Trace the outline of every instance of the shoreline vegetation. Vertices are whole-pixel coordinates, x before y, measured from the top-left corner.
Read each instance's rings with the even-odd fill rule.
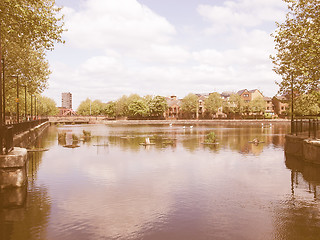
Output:
[[[89,121],[91,122],[89,123],[103,123],[108,125],[117,124],[121,125],[150,124],[166,124],[171,125],[169,124],[176,125],[186,125],[207,124],[222,124],[226,123],[245,124],[257,124],[268,123],[266,124],[275,123],[281,123],[290,124],[290,119],[249,119],[251,120],[245,119],[219,119],[207,120],[209,119],[203,120],[204,119],[198,120],[192,120],[188,119],[178,120],[98,120],[94,119]]]

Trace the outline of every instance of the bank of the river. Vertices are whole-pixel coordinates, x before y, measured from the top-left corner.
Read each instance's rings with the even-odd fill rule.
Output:
[[[202,120],[193,120],[189,119],[181,120],[110,120],[112,121],[104,120],[102,121],[98,119],[92,119],[91,118],[90,123],[94,123],[115,124],[131,125],[142,124],[171,124],[186,125],[207,124],[257,124],[257,123],[261,124],[286,123],[290,123],[290,120],[286,119],[224,119]]]

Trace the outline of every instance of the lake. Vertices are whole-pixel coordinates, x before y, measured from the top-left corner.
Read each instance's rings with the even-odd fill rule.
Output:
[[[276,239],[320,239],[320,167],[303,163],[297,159],[285,156],[284,151],[285,134],[289,132],[290,127],[287,123],[267,125],[255,124],[231,124],[194,125],[191,129],[190,125],[87,125],[51,126],[39,140],[35,143],[35,147],[49,148],[47,152],[28,153],[28,185],[20,189],[10,189],[0,193],[0,239],[73,239],[77,240],[86,239],[233,239],[239,240]],[[219,145],[203,145],[205,137],[212,130],[216,134]],[[154,145],[142,146],[147,136]],[[83,138],[83,130],[90,132],[91,137]],[[256,138],[263,142],[259,144],[248,143]],[[80,146],[76,148],[63,147],[72,144]],[[58,139],[58,134],[66,136]]]

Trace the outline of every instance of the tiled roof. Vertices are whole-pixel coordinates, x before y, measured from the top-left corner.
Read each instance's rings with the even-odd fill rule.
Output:
[[[242,95],[245,91],[249,91],[246,89],[242,89],[244,90],[240,90],[236,93],[239,95]]]

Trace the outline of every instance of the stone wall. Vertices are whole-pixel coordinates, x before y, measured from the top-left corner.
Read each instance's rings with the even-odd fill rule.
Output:
[[[27,150],[23,148],[19,148],[15,147],[9,154],[5,155],[0,155],[0,189],[11,187],[21,187],[25,185],[27,177]]]
[[[318,164],[320,164],[320,140],[314,140],[292,135],[286,135],[285,151],[286,153],[287,154],[295,156],[301,158],[303,161]]]
[[[39,125],[34,128],[30,129],[30,130],[17,135],[14,137],[13,144],[14,147],[21,147],[26,148],[34,142],[43,132],[46,129],[50,126],[50,122],[46,122]]]

